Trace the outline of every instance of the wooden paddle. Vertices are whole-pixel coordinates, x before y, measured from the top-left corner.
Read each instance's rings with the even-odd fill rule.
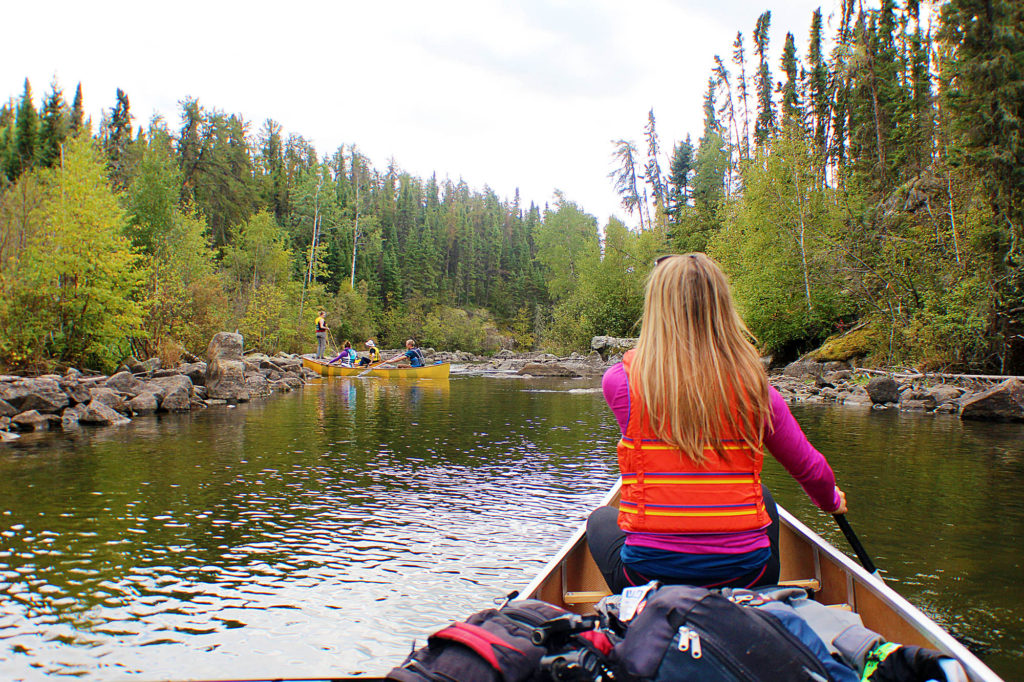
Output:
[[[866,570],[873,575],[881,580],[881,575],[870,557],[859,540],[846,518],[845,514],[833,514],[833,517],[859,560]]]

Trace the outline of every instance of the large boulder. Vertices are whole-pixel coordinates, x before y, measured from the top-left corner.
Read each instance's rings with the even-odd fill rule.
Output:
[[[123,413],[127,411],[125,400],[121,394],[104,385],[103,387],[95,387],[90,389],[90,397],[92,401],[99,401],[114,409],[115,411]]]
[[[900,386],[892,377],[886,376],[872,378],[867,384],[866,389],[873,404],[897,403],[899,399],[899,392]]]
[[[97,400],[92,400],[87,406],[84,412],[79,415],[79,422],[87,424],[112,425],[122,425],[130,423],[131,420],[123,416],[107,405],[102,402]]]
[[[181,365],[178,370],[182,375],[186,376],[192,381],[193,385],[198,386],[205,385],[205,380],[207,369],[207,363],[203,362],[195,362]]]
[[[144,387],[144,383],[135,377],[129,371],[121,371],[109,377],[105,383],[106,387],[118,392],[134,396],[141,392]]]
[[[178,385],[170,388],[160,404],[160,409],[167,412],[185,412],[191,410],[191,400],[190,393],[184,386]]]
[[[0,399],[0,417],[11,417],[18,414],[18,410],[4,400]]]
[[[61,412],[70,402],[68,397],[61,388],[58,382],[50,379],[37,378],[39,379],[20,379],[10,383],[0,384],[0,398],[19,412],[34,410],[46,414],[56,414]]]
[[[528,363],[518,371],[518,375],[544,376],[553,377],[578,377],[582,375],[573,369],[559,363]]]
[[[59,416],[52,414],[43,414],[35,410],[28,410],[17,415],[12,418],[12,422],[19,430],[26,431],[38,431],[47,430],[52,426],[56,426],[60,424],[61,420]]]
[[[242,358],[244,346],[243,337],[238,333],[220,332],[213,337],[208,348],[208,361],[205,379],[205,384],[209,398],[233,401],[248,401],[250,397],[245,378],[245,365]]]
[[[254,372],[245,374],[246,387],[249,393],[250,397],[264,397],[271,394],[271,387],[267,377],[260,372]]]
[[[179,389],[185,391],[186,395],[191,398],[194,393],[194,386],[192,381],[188,376],[181,374],[174,374],[172,375],[152,378],[146,384],[146,388],[151,389],[155,386],[162,391],[165,396]]]
[[[968,419],[994,421],[1024,422],[1024,382],[1017,379],[1008,379],[990,390],[977,394],[964,402],[960,413],[961,419]]]
[[[150,392],[144,392],[127,402],[127,406],[133,415],[151,414],[157,411],[159,404],[156,395]]]
[[[783,373],[786,376],[799,378],[802,377],[818,377],[824,375],[824,368],[822,363],[811,360],[798,360],[791,363],[784,368]]]
[[[91,399],[90,385],[77,380],[70,380],[66,379],[60,383],[62,389],[68,397],[71,404],[88,403]]]

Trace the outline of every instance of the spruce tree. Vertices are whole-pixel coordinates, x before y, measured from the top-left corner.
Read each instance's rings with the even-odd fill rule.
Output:
[[[79,82],[77,86],[71,109],[70,124],[70,131],[72,135],[77,135],[85,124],[84,117],[84,109],[81,83]]]
[[[38,158],[40,165],[47,167],[52,165],[59,160],[60,148],[70,131],[69,111],[58,83],[54,80],[43,107],[42,120]]]
[[[119,87],[116,91],[116,102],[104,124],[101,134],[111,181],[118,191],[126,189],[129,182],[129,148],[132,142],[132,128],[129,98]]]
[[[668,212],[670,219],[673,223],[678,223],[681,215],[691,198],[691,174],[694,169],[694,148],[689,133],[685,140],[676,145],[674,150],[669,172]]]
[[[765,145],[776,128],[776,114],[772,97],[772,79],[768,63],[769,33],[771,14],[769,10],[758,17],[753,34],[756,55],[758,59],[758,71],[756,79],[756,88],[758,103],[758,114],[755,126],[754,134],[755,146],[760,147]]]
[[[793,33],[787,33],[785,40],[781,64],[783,70],[786,75],[786,82],[781,85],[782,105],[782,125],[784,129],[788,127],[802,128],[802,113],[799,95],[799,80],[795,41]]]
[[[662,176],[659,157],[661,152],[656,130],[653,108],[649,112],[644,134],[647,142],[648,155],[645,170],[645,179],[650,186],[655,205],[656,212],[660,213],[665,210],[666,194]]]
[[[31,85],[26,77],[22,97],[17,108],[13,149],[10,160],[11,165],[7,173],[13,180],[34,166],[37,154],[39,131],[38,114],[32,101]]]
[[[828,68],[824,60],[822,50],[822,17],[820,7],[813,12],[808,49],[808,113],[816,152],[824,165],[826,155],[826,136],[829,118]]]

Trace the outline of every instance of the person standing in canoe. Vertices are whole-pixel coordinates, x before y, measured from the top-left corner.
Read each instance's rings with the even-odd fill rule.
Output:
[[[600,507],[587,520],[589,550],[613,592],[653,580],[710,587],[747,587],[777,583],[779,577],[778,514],[774,501],[760,480],[765,447],[786,468],[820,509],[832,513],[846,513],[846,501],[824,456],[809,443],[779,393],[770,385],[750,333],[736,312],[725,275],[713,260],[701,253],[659,257],[647,281],[641,333],[636,347],[603,375],[603,393],[623,433],[616,450],[622,479],[620,507]]]
[[[324,358],[325,348],[326,350],[328,328],[325,317],[326,313],[321,310],[315,321],[315,334],[317,342],[317,349],[316,358]]]
[[[414,339],[408,339],[405,343],[406,351],[384,361],[379,364],[388,364],[404,358],[408,359],[411,367],[423,367],[425,364],[425,358],[420,348],[417,347]]]
[[[368,356],[360,358],[359,363],[360,366],[365,366],[373,364],[377,364],[381,362],[381,355],[375,343],[372,339],[369,339],[364,343],[368,350]]]

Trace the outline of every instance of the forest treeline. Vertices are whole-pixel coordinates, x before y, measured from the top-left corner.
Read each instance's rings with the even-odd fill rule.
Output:
[[[826,348],[834,355],[866,355],[875,362],[1024,372],[1024,282],[1019,271],[1024,227],[1024,10],[1015,0],[950,0],[937,6],[935,23],[917,1],[841,2],[828,23],[817,10],[803,39],[787,33],[779,64],[769,59],[770,12],[764,12],[748,35],[740,30],[725,59],[715,56],[704,100],[704,130],[663,151],[652,110],[640,146],[628,139],[614,141],[610,179],[637,229],[613,217],[603,224],[561,193],[543,208],[446,178],[416,178],[392,162],[378,169],[353,145],[321,155],[309,141],[271,120],[259,125],[185,98],[172,122],[158,117],[140,127],[122,90],[96,126],[84,116],[81,85],[69,101],[56,81],[37,104],[29,81],[0,111],[0,362],[15,367],[79,364],[108,367],[130,354],[174,358],[184,349],[200,352],[215,331],[238,328],[250,348],[308,350],[314,311],[325,308],[337,340],[376,337],[392,347],[411,335],[431,346],[479,351],[510,345],[518,349],[582,350],[594,334],[636,335],[644,285],[653,257],[668,251],[705,250],[729,272],[743,315],[765,350],[788,358],[837,336]]]

